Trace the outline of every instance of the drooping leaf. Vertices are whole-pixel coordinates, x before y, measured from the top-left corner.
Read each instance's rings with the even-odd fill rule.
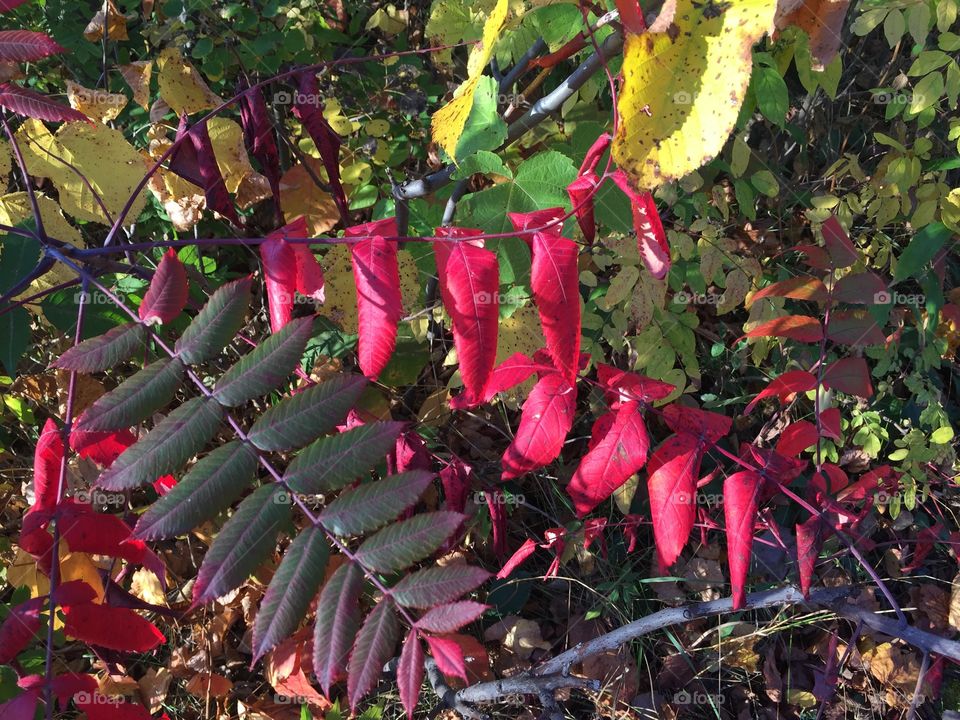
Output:
[[[303,446],[318,436],[331,430],[345,419],[358,400],[366,385],[365,379],[359,376],[343,374],[311,387],[276,404],[260,416],[248,433],[249,440],[259,449],[272,451],[287,450]]]
[[[61,466],[64,460],[65,450],[60,430],[53,418],[48,418],[41,432],[35,449],[33,469],[34,491],[34,501],[30,511],[51,511],[55,509],[60,499],[61,489],[59,485]]]
[[[632,187],[627,176],[621,169],[612,175],[614,181],[630,200],[634,230],[637,238],[638,252],[646,268],[655,279],[663,279],[669,271],[671,262],[669,246],[652,192],[639,192]]]
[[[502,480],[515,478],[547,465],[558,457],[574,421],[577,395],[576,390],[564,375],[556,372],[546,375],[538,381],[524,403],[520,423],[515,436],[502,458]]]
[[[813,576],[814,567],[822,545],[826,531],[826,526],[821,516],[812,516],[804,522],[796,524],[796,538],[797,558],[801,590],[805,598],[808,596]]]
[[[24,117],[37,119],[49,122],[92,122],[84,114],[52,100],[44,95],[34,91],[8,82],[0,85],[0,106]]]
[[[343,433],[319,439],[299,453],[289,465],[284,475],[284,483],[294,491],[306,493],[327,493],[341,488],[375,467],[395,446],[396,440],[404,426],[398,422],[377,422],[353,428]]]
[[[228,194],[224,179],[217,162],[206,121],[202,121],[191,127],[189,133],[189,140],[193,145],[196,155],[200,176],[206,199],[206,207],[214,211],[231,222],[234,226],[240,226],[240,221],[233,202]]]
[[[381,235],[357,242],[351,246],[352,268],[356,287],[359,337],[358,355],[360,366],[366,377],[374,381],[386,366],[396,346],[397,326],[403,315],[403,311],[396,243],[385,240]]]
[[[747,332],[746,337],[754,338],[759,337],[782,337],[804,342],[819,342],[823,336],[823,330],[821,324],[817,319],[808,316],[786,315],[763,323]]]
[[[127,323],[112,328],[102,335],[90,338],[70,348],[51,363],[52,367],[84,373],[102,372],[119,364],[130,357],[138,349],[144,347],[146,336],[146,328],[139,323]]]
[[[154,502],[140,518],[134,532],[135,537],[150,540],[156,540],[184,534],[225,509],[239,496],[254,477],[257,465],[257,453],[246,443],[233,441],[214,450],[195,464],[190,470],[171,490]]]
[[[842,358],[827,365],[823,373],[823,382],[826,387],[834,389],[844,393],[868,399],[873,393],[869,368],[864,358],[854,357]]]
[[[453,603],[441,605],[433,608],[426,613],[417,621],[416,625],[419,629],[435,633],[451,633],[479,619],[489,606],[473,601],[462,601]]]
[[[521,545],[507,560],[496,575],[497,580],[504,579],[510,576],[512,572],[530,557],[536,550],[538,546],[536,542],[528,537]]]
[[[647,467],[648,487],[656,550],[659,568],[662,573],[677,560],[685,545],[693,528],[696,515],[696,490],[703,448],[695,436],[685,433],[680,433],[666,439],[651,456]]]
[[[592,446],[588,453],[584,456],[567,487],[567,492],[573,500],[578,515],[582,517],[608,497],[646,463],[649,440],[638,402],[632,400],[623,403],[615,412],[613,420],[603,437],[597,437],[598,424],[603,420],[603,415],[594,426]]]
[[[279,156],[273,129],[265,99],[260,88],[250,88],[242,96],[240,105],[242,126],[247,147],[259,163],[262,171],[268,179],[275,204],[279,208],[280,189],[279,182],[281,174]]]
[[[243,501],[217,535],[207,552],[197,576],[193,591],[193,604],[197,605],[209,602],[224,595],[242,584],[246,579],[268,556],[274,549],[278,533],[289,517],[291,508],[288,497],[278,484],[269,484],[258,489]]]
[[[773,28],[776,0],[745,0],[723,6],[718,12],[714,3],[701,3],[694,0],[677,0],[670,8],[676,10],[668,23],[655,23],[646,33],[626,33],[623,66],[624,80],[617,107],[622,118],[612,149],[614,159],[629,175],[638,189],[651,190],[666,182],[683,177],[718,155],[735,123],[748,86],[752,68],[750,49],[764,34]]]
[[[855,347],[875,345],[881,345],[885,343],[886,337],[877,322],[865,311],[839,311],[832,314],[826,331],[828,339],[834,342]]]
[[[175,347],[177,355],[187,364],[196,364],[207,361],[219,353],[233,338],[242,326],[244,318],[250,306],[252,279],[248,276],[226,284],[217,289],[178,340]]]
[[[466,393],[479,403],[496,359],[497,336],[499,317],[499,279],[498,262],[495,254],[473,244],[464,238],[480,235],[480,231],[457,228],[436,228],[437,237],[457,238],[454,242],[439,240],[433,243],[441,294],[445,308],[450,316],[460,370]]]
[[[591,171],[580,175],[571,183],[566,188],[580,228],[586,244],[592,244],[596,235],[596,227],[593,198],[600,184],[600,180],[596,173]]]
[[[191,457],[196,454],[215,433],[221,424],[223,417],[223,408],[211,398],[199,397],[190,400],[174,410],[133,446],[127,449],[97,480],[97,485],[109,490],[124,490],[148,483],[163,475],[176,471]]]
[[[152,363],[124,381],[115,389],[102,396],[84,413],[82,429],[92,431],[116,430],[130,427],[146,419],[169,403],[181,385],[184,373],[184,364],[177,358],[163,358]]]
[[[451,639],[429,635],[425,636],[432,656],[441,672],[450,677],[457,677],[467,682],[466,666],[462,648],[457,642]]]
[[[270,233],[260,247],[269,307],[272,332],[276,332],[291,320],[296,292],[322,302],[325,296],[323,271],[309,247],[303,244],[286,242],[288,239],[307,238],[309,234],[305,218],[301,216],[296,220]]]
[[[557,367],[571,383],[575,380],[579,365],[581,326],[578,259],[579,255],[578,246],[571,240],[549,233],[542,232],[533,234],[532,244],[531,287],[535,303],[538,308],[547,348]]]
[[[746,595],[744,587],[750,563],[754,527],[763,480],[756,472],[747,470],[732,474],[725,479],[723,489],[724,505],[728,550],[728,557],[734,609],[743,607]]]
[[[164,255],[138,309],[141,320],[148,325],[156,323],[168,323],[175,319],[182,311],[188,298],[188,287],[186,270],[174,250],[170,248]]]
[[[364,541],[355,553],[356,561],[368,569],[386,573],[401,570],[434,553],[459,526],[463,519],[462,514],[446,511],[419,514],[406,520],[390,525]]]
[[[32,62],[54,54],[58,54],[66,50],[44,33],[21,30],[5,30],[0,32],[0,61],[19,62]]]
[[[323,580],[329,553],[328,540],[320,528],[313,526],[302,531],[286,549],[283,560],[274,575],[261,603],[253,628],[253,655],[255,661],[278,644],[295,630],[305,615],[310,603],[319,590]]]
[[[327,121],[320,107],[319,100],[321,96],[316,70],[308,70],[299,75],[299,85],[294,108],[294,114],[308,132],[318,151],[327,174],[332,196],[342,218],[349,218],[349,211],[343,186],[341,181],[339,152],[341,145],[340,138]]]
[[[40,614],[44,604],[44,598],[34,598],[13,606],[0,628],[0,664],[8,664],[15,659],[18,654],[25,649],[41,627]]]
[[[788,397],[797,393],[809,391],[817,386],[817,378],[810,372],[799,370],[786,372],[772,380],[748,405],[744,411],[744,415],[749,414],[759,401],[767,397],[777,396],[782,404]]]
[[[840,279],[834,286],[832,293],[834,300],[847,303],[872,305],[885,303],[885,298],[889,296],[888,287],[885,281],[873,272],[862,272],[849,274]]]
[[[163,634],[150,622],[132,610],[103,604],[85,604],[70,607],[65,613],[64,634],[68,637],[102,647],[125,652],[148,652],[165,641]]]
[[[434,474],[419,469],[387,477],[382,480],[359,485],[342,493],[317,516],[321,524],[330,532],[340,536],[362,535],[376,529],[396,518],[415,503],[434,478]]]
[[[422,645],[416,632],[411,630],[404,642],[397,669],[397,682],[402,704],[407,714],[407,719],[411,720],[418,701],[419,695],[425,672],[424,667],[424,654]]]
[[[745,302],[745,307],[749,309],[754,303],[763,298],[770,297],[783,297],[802,300],[811,300],[821,302],[826,300],[828,295],[826,287],[819,278],[812,276],[799,276],[770,284],[752,294]]]
[[[373,689],[382,673],[383,666],[392,657],[400,632],[399,622],[392,602],[385,598],[374,607],[359,630],[350,655],[348,671],[348,694],[351,708],[355,709],[360,700]]]
[[[324,693],[329,696],[331,686],[344,677],[349,653],[360,624],[360,610],[359,601],[363,580],[363,573],[354,563],[348,562],[340,566],[323,586],[318,603],[313,642],[313,670]]]
[[[228,407],[233,407],[277,388],[286,380],[297,365],[312,334],[313,317],[306,317],[293,320],[278,332],[271,335],[257,347],[238,361],[220,377],[214,388],[214,396],[218,402]]]
[[[816,427],[812,422],[802,420],[790,424],[782,431],[776,446],[776,451],[787,457],[792,457],[798,455],[806,449],[817,444],[818,435]]]
[[[484,569],[464,564],[454,564],[445,566],[429,567],[404,576],[390,591],[394,599],[401,606],[417,608],[430,608],[443,603],[450,602],[475,589],[489,578],[491,574]]]

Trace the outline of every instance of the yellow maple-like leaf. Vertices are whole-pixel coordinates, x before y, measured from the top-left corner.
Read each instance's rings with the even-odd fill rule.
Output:
[[[431,126],[432,136],[435,142],[443,148],[452,159],[455,155],[456,147],[462,134],[473,104],[473,99],[481,74],[492,56],[493,48],[505,25],[509,8],[509,0],[499,0],[487,18],[480,43],[473,48],[468,59],[468,77],[457,89],[452,100],[433,115]]]
[[[664,23],[663,31],[626,35],[623,67],[624,79],[618,103],[621,122],[612,147],[613,157],[640,190],[651,190],[666,182],[681,178],[708,162],[720,152],[735,123],[749,83],[752,66],[751,47],[772,27],[777,4],[776,0],[740,0],[733,2],[677,0],[672,22]]]
[[[64,212],[78,219],[109,224],[108,215],[115,218],[146,173],[146,164],[139,152],[126,140],[121,132],[100,124],[64,123],[54,136],[40,121],[26,120],[16,133],[29,173],[37,177],[49,178],[57,188],[60,205]],[[146,193],[142,190],[136,197],[127,218],[128,222],[136,219],[145,204]]]
[[[157,60],[158,72],[158,85],[160,97],[179,115],[184,113],[191,114],[204,110],[213,109],[222,103],[221,98],[214,94],[194,66],[185,60],[177,48],[170,47],[163,50]]]
[[[125,95],[112,93],[101,90],[87,88],[70,80],[66,80],[67,95],[71,107],[83,113],[92,119],[101,122],[105,122],[115,119],[126,105],[128,101]]]
[[[152,61],[138,61],[118,66],[119,71],[127,84],[133,92],[134,101],[146,110],[149,110],[150,81],[152,74]]]

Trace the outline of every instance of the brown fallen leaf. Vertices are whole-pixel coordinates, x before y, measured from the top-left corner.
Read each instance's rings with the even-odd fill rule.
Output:
[[[169,690],[173,677],[172,671],[165,667],[150,668],[138,682],[141,697],[150,714],[154,714],[160,710]]]
[[[220,699],[227,697],[233,687],[233,683],[226,677],[217,673],[209,672],[195,674],[186,684],[185,689],[191,694],[198,698],[203,699],[209,697]]]
[[[324,712],[331,707],[330,701],[314,689],[309,678],[312,673],[312,652],[308,645],[310,633],[309,628],[305,628],[281,643],[273,650],[266,655],[264,669],[265,675],[269,683],[279,695],[309,704]]]
[[[150,604],[161,606],[166,606],[168,605],[165,593],[156,575],[145,568],[141,568],[134,572],[131,582],[131,594]]]
[[[792,2],[795,7],[790,12],[782,16],[778,15],[776,26],[781,29],[791,25],[797,26],[809,36],[812,69],[822,71],[836,56],[841,44],[841,30],[851,0],[806,0],[802,3]]]

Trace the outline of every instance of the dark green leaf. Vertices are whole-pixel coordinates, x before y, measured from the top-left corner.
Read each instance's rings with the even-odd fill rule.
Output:
[[[417,515],[404,521],[388,526],[364,542],[355,554],[355,560],[367,569],[385,573],[401,570],[434,553],[462,523],[464,515],[454,512],[440,511]]]
[[[399,422],[378,422],[356,427],[340,434],[319,439],[299,453],[289,465],[284,476],[285,483],[296,492],[316,494],[329,492],[341,488],[375,467],[395,445],[396,440],[405,425]]]
[[[0,316],[0,362],[9,376],[14,377],[17,364],[29,345],[30,337],[30,315],[23,307],[13,307]]]
[[[273,551],[278,533],[290,514],[289,498],[280,485],[273,483],[259,488],[241,503],[234,514],[221,529],[208,550],[197,576],[193,592],[194,605],[210,602],[240,586],[246,579]]]
[[[400,604],[407,607],[428,608],[455,600],[478,587],[492,575],[481,568],[462,564],[426,568],[405,576],[391,590],[391,596]]]
[[[153,481],[162,475],[176,471],[191,457],[199,452],[220,426],[223,416],[223,408],[211,398],[200,397],[192,399],[169,414],[138,442],[123,452],[110,468],[102,473],[97,482],[98,486],[111,490],[129,489]]]
[[[175,350],[185,363],[192,364],[203,362],[217,355],[233,338],[240,329],[250,305],[252,280],[249,276],[221,286],[210,298],[176,343]]]
[[[286,380],[296,366],[312,333],[313,318],[305,317],[293,320],[276,333],[270,336],[256,348],[242,358],[222,376],[215,386],[214,397],[223,405],[232,407],[277,388]]]
[[[98,399],[84,414],[83,429],[89,431],[103,431],[127,428],[144,420],[168,404],[181,384],[184,373],[184,364],[177,358],[165,358],[152,363],[136,373],[110,392]]]
[[[248,434],[249,439],[258,449],[271,451],[288,450],[303,446],[318,436],[328,432],[345,419],[349,411],[356,403],[367,383],[364,377],[352,375],[341,375],[284,399],[264,413],[253,426]]]
[[[146,329],[141,323],[128,323],[109,329],[105,334],[91,338],[69,349],[52,363],[52,366],[62,369],[85,373],[101,372],[109,369],[127,359],[139,348],[143,348],[146,337]]]
[[[323,580],[329,552],[326,535],[319,527],[312,526],[301,532],[287,548],[283,560],[274,575],[263,599],[253,627],[253,655],[255,661],[291,634],[305,615],[311,601],[317,593]]]
[[[942,248],[953,232],[941,223],[935,222],[926,226],[916,233],[899,257],[894,275],[894,282],[898,282],[911,277],[918,277],[928,264]]]
[[[134,531],[136,537],[148,540],[155,540],[184,534],[228,507],[242,492],[255,476],[257,464],[257,452],[249,445],[236,440],[216,449],[197,462],[183,478],[168,493],[157,500],[141,517]]]
[[[326,695],[330,696],[330,688],[345,675],[348,655],[359,626],[360,616],[359,600],[362,587],[363,573],[355,564],[347,562],[337,569],[323,587],[317,606],[313,648],[313,671]]]
[[[392,657],[399,635],[400,627],[393,604],[389,599],[384,599],[375,606],[363,624],[357,636],[350,656],[348,675],[348,694],[351,707],[354,711],[360,700],[374,688],[382,672],[383,666]]]
[[[415,470],[391,476],[385,479],[360,485],[344,492],[321,512],[318,519],[329,532],[340,536],[360,535],[371,531],[396,518],[415,503],[434,478],[434,474],[426,471]]]
[[[5,293],[30,274],[40,260],[41,254],[41,246],[35,238],[16,235],[5,235],[0,240],[0,294]]]

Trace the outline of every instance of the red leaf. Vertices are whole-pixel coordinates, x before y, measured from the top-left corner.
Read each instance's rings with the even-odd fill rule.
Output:
[[[840,279],[833,288],[833,298],[838,301],[847,303],[868,305],[883,304],[889,301],[889,290],[886,282],[873,272],[864,272],[847,275]]]
[[[91,123],[93,122],[84,114],[59,103],[35,91],[10,83],[3,83],[0,87],[0,106],[22,116],[52,122],[70,122],[81,121]]]
[[[761,337],[782,337],[804,342],[819,342],[823,336],[823,331],[820,323],[817,319],[806,316],[787,315],[767,321],[747,332],[745,336],[750,338]]]
[[[503,455],[502,464],[502,481],[518,477],[548,464],[558,457],[562,449],[564,441],[572,426],[575,414],[577,395],[576,390],[564,376],[558,373],[551,373],[539,380],[524,403],[519,427],[513,440]]]
[[[38,702],[38,698],[35,692],[28,691],[23,693],[12,699],[0,704],[0,717],[4,720],[34,720]]]
[[[663,417],[666,424],[675,432],[686,432],[697,437],[703,442],[711,445],[729,433],[732,425],[732,419],[721,414],[674,403],[664,408]]]
[[[268,179],[275,204],[279,212],[279,202],[280,194],[279,183],[281,175],[279,155],[267,106],[260,88],[255,87],[246,91],[240,99],[241,122],[247,147],[259,163],[263,173]]]
[[[464,386],[470,402],[479,405],[496,359],[497,336],[499,317],[499,277],[497,256],[467,239],[482,234],[479,230],[446,227],[436,229],[437,237],[458,238],[452,241],[434,240],[433,247],[436,259],[440,291],[444,305],[451,319],[453,336]]]
[[[821,232],[823,236],[826,249],[832,261],[835,268],[844,268],[855,264],[859,258],[858,252],[836,217],[832,215],[821,225]]]
[[[42,430],[35,450],[34,465],[34,502],[29,511],[49,511],[54,509],[59,501],[59,484],[61,465],[63,461],[65,451],[60,431],[53,419],[48,418]]]
[[[301,122],[313,140],[318,151],[327,174],[332,196],[340,214],[345,223],[350,214],[340,176],[339,152],[342,141],[323,116],[319,103],[321,98],[316,71],[310,70],[300,74],[299,87],[294,108],[294,114]]]
[[[828,437],[837,440],[841,440],[841,413],[838,407],[824,409],[820,414],[821,436]]]
[[[206,122],[201,122],[190,128],[189,137],[194,149],[205,195],[207,208],[219,214],[236,226],[241,224],[232,200],[230,198],[222,175],[218,165],[208,130]]]
[[[597,382],[609,392],[608,401],[613,409],[619,407],[620,403],[626,401],[636,401],[648,403],[665,398],[675,390],[676,386],[631,372],[621,370],[609,365],[597,363]]]
[[[525,381],[534,373],[551,373],[557,370],[552,364],[546,364],[533,360],[522,353],[517,352],[505,360],[492,371],[484,391],[483,402],[487,401],[500,392],[505,392]]]
[[[776,446],[776,451],[784,456],[791,457],[798,455],[806,449],[817,444],[818,436],[816,426],[808,421],[801,420],[790,424],[781,433]]]
[[[497,579],[505,579],[537,550],[537,543],[532,539],[527,539],[514,553],[503,566],[496,576]]]
[[[116,698],[95,693],[84,701],[74,700],[76,707],[87,715],[87,720],[150,720],[151,716],[148,710],[142,705],[121,701]]]
[[[491,528],[493,543],[493,549],[494,553],[498,558],[502,558],[506,553],[506,515],[504,499],[504,494],[500,489],[485,492],[485,499],[491,519]]]
[[[397,669],[397,680],[401,701],[407,714],[408,720],[412,720],[413,714],[416,707],[424,675],[424,652],[416,631],[411,631],[404,642]]]
[[[634,34],[639,34],[644,32],[647,28],[642,9],[638,0],[615,0],[615,4],[618,11],[625,30],[629,33]]]
[[[455,512],[463,513],[465,511],[469,492],[472,484],[473,469],[457,456],[453,456],[447,466],[442,469],[439,474],[444,493],[445,503],[445,509]]]
[[[195,185],[202,188],[204,183],[199,166],[199,162],[192,138],[187,136],[190,131],[189,120],[187,114],[182,114],[179,119],[175,140],[176,146],[168,157],[168,169],[182,178]]]
[[[802,244],[790,248],[790,250],[804,254],[804,262],[809,266],[815,269],[822,270],[832,270],[833,266],[831,258],[825,249],[816,245]]]
[[[472,601],[461,601],[436,607],[430,610],[416,622],[416,627],[424,631],[443,634],[455,632],[464,626],[475,621],[490,607],[484,604]]]
[[[784,484],[788,484],[798,477],[807,465],[805,460],[792,459],[770,448],[762,448],[749,444],[746,459],[758,465],[765,477],[774,479]]]
[[[826,367],[823,374],[823,384],[828,387],[844,393],[868,399],[873,393],[869,369],[865,360],[859,357],[849,357],[837,360]]]
[[[531,287],[534,300],[539,312],[547,349],[559,370],[565,374],[570,382],[574,382],[578,371],[581,334],[581,320],[578,260],[579,253],[577,245],[571,240],[552,234],[542,232],[534,234],[532,241]]]
[[[813,574],[814,566],[823,543],[826,526],[821,517],[812,515],[806,522],[796,525],[796,541],[800,586],[804,597],[808,597]]]
[[[579,226],[587,244],[592,244],[596,235],[596,228],[594,208],[594,197],[601,181],[595,172],[590,171],[575,179],[566,188]]]
[[[169,248],[163,256],[145,295],[138,309],[139,316],[145,324],[169,323],[181,313],[188,299],[188,287],[186,271],[173,248]]]
[[[663,279],[669,271],[671,262],[669,246],[653,196],[648,192],[639,193],[632,187],[623,171],[619,168],[611,177],[621,190],[630,198],[633,217],[633,223],[637,238],[639,254],[649,272],[657,279]]]
[[[826,300],[828,296],[826,287],[820,279],[812,276],[799,276],[770,284],[751,295],[744,305],[749,308],[760,299],[770,297],[783,297],[802,300],[811,300],[821,302]]]
[[[16,8],[28,1],[29,0],[0,0],[0,13],[6,13]]]
[[[696,515],[696,491],[701,459],[700,443],[695,436],[682,433],[666,439],[651,456],[648,465],[648,489],[658,563],[660,574],[665,574],[667,568],[674,563],[682,551],[693,528]]]
[[[51,688],[62,708],[78,693],[94,693],[99,687],[96,677],[92,675],[72,673],[67,672],[53,677],[51,684]],[[41,692],[44,684],[44,677],[40,675],[31,675],[18,679],[19,688]]]
[[[44,33],[21,30],[8,30],[0,32],[0,61],[23,62],[32,62],[51,55],[60,53],[66,50]]]
[[[72,551],[103,555],[124,559],[143,566],[155,574],[163,585],[165,583],[165,565],[143,541],[131,538],[132,530],[121,518],[114,515],[86,512],[65,514],[60,520],[62,537]]]
[[[789,397],[797,393],[811,390],[817,386],[817,378],[810,372],[799,370],[786,372],[769,383],[766,388],[757,395],[746,407],[744,414],[749,414],[759,401],[766,397],[777,396],[781,403],[786,402]]]
[[[322,302],[324,298],[324,280],[322,268],[307,244],[285,242],[289,238],[303,239],[309,235],[305,220],[302,216],[296,220],[270,233],[262,244],[260,249],[269,304],[272,332],[276,332],[291,320],[296,292]]]
[[[98,646],[125,652],[147,652],[164,642],[165,638],[155,626],[132,610],[104,605],[89,604],[70,607],[65,613],[64,633],[69,637]]]
[[[441,672],[447,676],[460,678],[467,682],[466,666],[462,648],[456,641],[446,638],[427,635],[425,637],[431,653]]]
[[[55,605],[67,609],[78,606],[90,604],[97,598],[97,593],[90,585],[81,580],[74,580],[63,583],[57,588],[53,599]]]
[[[763,480],[755,471],[741,471],[727,477],[723,486],[725,518],[728,544],[728,558],[734,610],[741,608],[745,601],[745,591],[744,587],[750,563],[754,527]]]
[[[33,598],[11,608],[9,614],[0,626],[0,664],[8,664],[28,645],[40,628],[40,613],[44,604],[44,598]]]
[[[827,331],[827,338],[834,342],[851,346],[883,345],[887,339],[883,332],[874,320],[864,311],[842,311],[832,314]]]
[[[69,442],[71,448],[81,457],[89,459],[103,467],[109,467],[125,450],[136,442],[136,437],[127,429],[116,431],[88,431],[80,429],[78,425],[82,426],[82,419],[72,427]]]
[[[397,251],[396,243],[385,240],[382,236],[377,235],[351,245],[352,264],[357,296],[359,342],[358,347],[359,364],[365,376],[375,381],[388,363],[396,345],[398,323],[403,315]]]
[[[592,440],[596,442],[581,461],[567,488],[567,492],[573,500],[578,516],[582,517],[607,498],[646,463],[649,441],[639,404],[634,401],[626,401],[616,411],[612,422],[601,438],[597,439],[598,424],[604,415],[594,425]]]

